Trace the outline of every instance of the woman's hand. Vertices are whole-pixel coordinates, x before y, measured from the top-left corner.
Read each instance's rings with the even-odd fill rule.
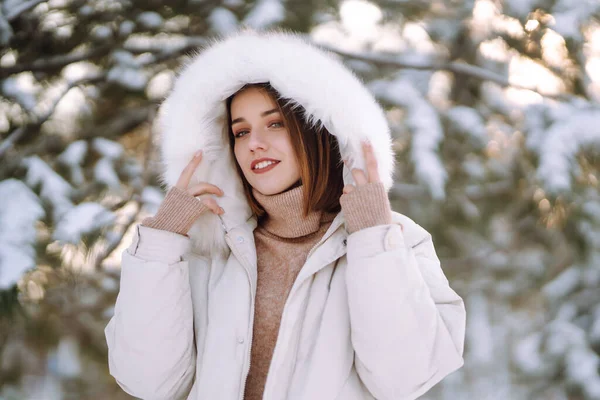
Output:
[[[201,182],[193,186],[189,187],[191,179],[198,166],[202,160],[202,152],[198,151],[182,172],[176,184],[168,192],[154,217],[148,217],[142,221],[142,225],[151,228],[168,231],[183,235],[186,235],[199,216],[208,210],[217,215],[221,215],[225,212],[217,203],[213,197],[203,195],[213,194],[217,196],[223,196],[223,191],[216,186],[205,182]],[[199,200],[195,196],[203,196]]]
[[[175,186],[177,188],[195,197],[207,194],[213,194],[219,196],[223,196],[223,191],[218,187],[212,184],[205,182],[201,182],[189,188],[189,184],[196,169],[202,161],[202,151],[200,150],[195,153],[193,158],[183,170]],[[204,197],[199,201],[215,214],[221,215],[225,212],[217,203],[215,199],[211,197]]]
[[[380,182],[380,179],[378,171],[378,163],[371,144],[367,141],[363,141],[362,144],[366,168],[367,172],[357,168],[350,169],[357,186],[361,186],[370,183],[376,183]],[[343,189],[344,194],[350,193],[357,188],[352,184],[348,184]],[[343,162],[349,167],[347,159]]]
[[[371,144],[363,141],[362,145],[365,159],[366,172],[355,167],[351,170],[356,186],[352,184],[346,185],[343,189],[343,193],[340,199],[340,204],[344,213],[346,221],[346,229],[351,233],[374,226],[381,225],[386,225],[392,223],[392,213],[387,193],[380,179],[378,171],[378,164]],[[349,167],[347,159],[345,164]]]

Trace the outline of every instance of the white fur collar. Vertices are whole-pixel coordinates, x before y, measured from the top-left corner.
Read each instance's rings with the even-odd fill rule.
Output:
[[[365,168],[360,142],[368,138],[373,145],[378,162],[380,176],[387,190],[392,186],[394,160],[388,124],[381,108],[360,80],[334,56],[317,48],[301,36],[281,31],[258,32],[242,31],[223,39],[217,40],[188,61],[175,82],[173,90],[163,103],[157,120],[163,165],[163,180],[167,187],[173,186],[195,151],[201,148],[204,152],[204,158],[194,177],[192,184],[201,181],[213,183],[223,189],[225,196],[218,199],[225,212],[221,220],[212,213],[206,213],[198,220],[189,232],[195,251],[205,254],[216,254],[227,250],[223,232],[248,221],[252,215],[244,196],[242,187],[226,137],[225,100],[247,83],[269,82],[283,97],[292,98],[309,112],[311,123],[321,123],[338,139],[343,159],[350,158],[352,167]],[[344,166],[344,182],[352,183],[352,176]]]

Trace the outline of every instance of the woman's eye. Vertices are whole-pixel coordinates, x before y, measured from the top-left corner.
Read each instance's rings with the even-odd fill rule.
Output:
[[[234,134],[235,139],[236,138],[240,138],[244,136],[244,135],[248,133],[248,131],[244,130],[240,131],[239,131]]]
[[[278,121],[276,122],[274,122],[269,125],[271,127],[273,127],[275,125],[276,128],[283,127],[283,123]]]

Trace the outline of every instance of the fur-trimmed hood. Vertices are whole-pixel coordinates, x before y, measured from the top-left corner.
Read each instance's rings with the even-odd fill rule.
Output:
[[[192,184],[202,181],[213,183],[222,189],[226,195],[216,200],[226,212],[220,218],[209,212],[201,216],[189,233],[196,251],[206,254],[215,254],[227,249],[223,232],[246,222],[252,215],[244,195],[243,190],[228,143],[225,100],[246,84],[268,82],[284,97],[292,99],[306,109],[308,121],[314,124],[322,123],[329,132],[337,137],[342,157],[350,159],[351,167],[364,168],[361,140],[369,139],[372,144],[378,161],[380,177],[388,191],[392,185],[394,161],[389,128],[383,111],[361,81],[334,56],[318,48],[299,35],[280,31],[259,32],[241,31],[227,37],[214,41],[187,62],[175,82],[173,89],[161,106],[157,121],[163,166],[162,178],[167,187],[173,186],[196,150],[203,149],[204,157],[194,176]],[[344,166],[344,183],[353,183],[352,176]]]

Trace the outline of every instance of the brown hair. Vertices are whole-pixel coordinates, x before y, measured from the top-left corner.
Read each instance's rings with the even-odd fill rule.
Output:
[[[226,106],[229,142],[232,153],[235,142],[231,125],[231,104],[234,96],[244,90],[251,87],[257,87],[266,92],[276,103],[284,119],[284,124],[288,128],[293,148],[299,164],[301,181],[305,188],[304,193],[303,210],[305,217],[311,211],[322,211],[336,213],[341,210],[339,199],[342,194],[344,184],[343,179],[343,164],[340,153],[337,138],[331,134],[320,124],[313,126],[306,122],[304,108],[290,99],[284,99],[269,83],[247,84],[227,99]],[[239,165],[236,160],[236,169],[243,182],[244,192],[252,210],[258,217],[264,215],[264,211],[252,194],[252,187],[246,179]]]

